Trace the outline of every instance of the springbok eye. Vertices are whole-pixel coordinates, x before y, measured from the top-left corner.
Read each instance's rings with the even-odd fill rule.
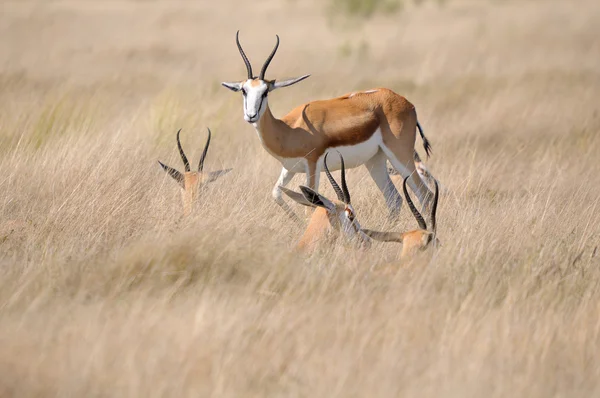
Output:
[[[355,218],[354,214],[351,211],[347,209],[345,211],[346,215],[351,222],[353,222]]]
[[[262,98],[266,98],[268,93],[268,91],[265,91],[262,96]]]
[[[241,88],[241,91],[244,96],[248,95],[247,94],[246,90],[243,88]]]

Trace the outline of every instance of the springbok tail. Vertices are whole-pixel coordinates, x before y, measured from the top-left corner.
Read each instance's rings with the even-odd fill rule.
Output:
[[[418,120],[417,121],[417,127],[419,131],[421,137],[423,141],[423,146],[425,151],[427,155],[427,157],[430,157],[432,148],[430,143],[428,139],[426,137],[424,133],[423,129]]]

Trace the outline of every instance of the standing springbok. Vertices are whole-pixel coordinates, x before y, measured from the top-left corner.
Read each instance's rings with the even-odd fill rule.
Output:
[[[211,138],[211,132],[208,128],[208,137],[198,165],[198,171],[190,171],[190,165],[181,145],[180,140],[181,128],[176,135],[178,150],[184,165],[184,173],[182,174],[177,170],[158,161],[163,170],[169,174],[181,187],[182,200],[185,217],[191,213],[193,204],[197,197],[200,188],[206,184],[212,182],[233,169],[228,169],[207,173],[203,171],[205,161]]]
[[[364,229],[362,231],[371,238],[376,240],[388,242],[398,242],[402,244],[401,258],[409,257],[420,251],[426,250],[430,246],[440,244],[436,236],[436,214],[438,202],[439,192],[438,182],[433,178],[435,190],[431,212],[431,230],[428,229],[425,220],[416,208],[413,203],[407,189],[407,177],[403,182],[403,190],[409,207],[419,225],[419,229],[403,233],[395,232],[381,232]]]
[[[333,148],[341,152],[350,169],[364,164],[381,192],[392,215],[398,214],[402,204],[402,198],[391,181],[386,168],[386,158],[405,177],[410,176],[410,184],[422,205],[428,205],[431,192],[415,171],[414,155],[415,151],[416,129],[420,132],[425,150],[429,155],[430,145],[417,119],[415,108],[408,100],[386,88],[380,88],[347,94],[333,99],[314,101],[298,106],[281,119],[275,118],[268,107],[268,94],[276,89],[289,86],[306,79],[308,75],[281,81],[266,80],[265,73],[279,46],[279,35],[274,48],[263,65],[258,78],[253,75],[252,66],[240,44],[238,31],[236,35],[236,43],[247,70],[247,79],[239,82],[222,82],[223,86],[235,92],[242,91],[244,119],[255,127],[263,147],[283,165],[281,174],[272,192],[274,200],[286,210],[291,211],[282,199],[281,188],[286,186],[297,173],[306,173],[306,186],[314,191],[318,191],[320,173],[324,157]],[[341,162],[334,161],[329,165],[332,170],[340,170]]]
[[[330,200],[307,186],[300,186],[301,193],[295,192],[284,187],[280,187],[284,193],[299,204],[316,208],[302,237],[297,245],[298,249],[310,251],[314,250],[317,244],[329,239],[340,237],[340,230],[350,240],[358,241],[361,247],[368,248],[372,240],[363,232],[355,214],[346,182],[344,159],[340,153],[339,162],[341,170],[341,188],[330,173],[327,160],[328,152],[323,161],[325,172],[339,200]]]

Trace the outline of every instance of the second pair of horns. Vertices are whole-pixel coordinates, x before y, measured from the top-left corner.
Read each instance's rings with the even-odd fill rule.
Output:
[[[403,182],[403,190],[409,207],[419,226],[423,230],[428,230],[427,225],[424,219],[420,213],[416,208],[408,192],[407,185],[407,181],[410,176],[407,176]],[[439,189],[437,180],[434,179],[435,190],[432,208],[431,211],[431,230],[434,234],[436,231],[436,213],[438,204],[439,194]]]
[[[345,175],[345,166],[343,157],[339,151],[338,152],[340,158],[341,166],[341,181],[342,185],[340,189],[340,187],[335,180],[331,174],[328,168],[327,163],[327,157],[329,153],[326,154],[324,160],[324,166],[325,172],[339,200],[347,204],[350,204],[351,200],[349,192],[347,187]]]
[[[180,142],[180,135],[181,129],[179,129],[177,133],[177,143],[179,152],[182,160],[184,164],[184,168],[186,172],[190,172],[190,165],[188,160],[184,152]],[[211,138],[211,131],[208,127],[208,137],[202,154],[199,162],[198,169],[199,173],[203,171],[204,163],[206,157],[210,142]]]
[[[239,29],[236,34],[236,43],[240,53],[241,57],[242,57],[246,67],[248,75],[248,79],[254,79],[253,73],[251,64],[242,47],[239,40]],[[265,75],[266,71],[278,48],[279,44],[279,37],[280,36],[276,35],[276,44],[274,48],[268,57],[263,66],[260,72],[259,79],[264,80]]]

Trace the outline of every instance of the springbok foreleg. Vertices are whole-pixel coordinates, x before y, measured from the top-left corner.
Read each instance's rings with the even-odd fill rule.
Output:
[[[307,161],[306,166],[306,186],[312,189],[316,192],[319,192],[320,173],[321,167],[320,162],[313,162]],[[306,206],[305,210],[305,214],[308,218],[311,215],[314,209]]]
[[[282,191],[279,187],[286,187],[296,174],[297,173],[291,172],[284,168],[282,168],[279,178],[277,182],[272,191],[272,196],[275,201],[293,221],[302,224],[302,222],[296,214],[283,199],[282,195]]]

